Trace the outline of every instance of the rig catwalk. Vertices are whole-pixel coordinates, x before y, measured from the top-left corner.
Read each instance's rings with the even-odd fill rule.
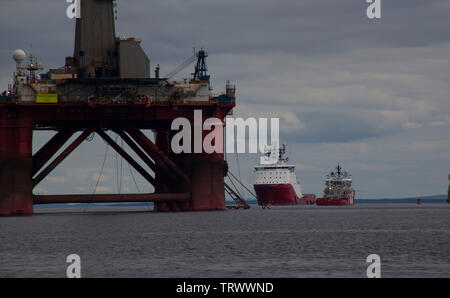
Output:
[[[26,55],[21,49],[14,52],[17,68],[14,77],[14,84],[0,97],[0,215],[26,215],[33,214],[33,204],[103,202],[155,202],[155,211],[178,211],[225,210],[224,177],[226,167],[223,154],[174,154],[169,147],[173,134],[169,128],[174,118],[183,117],[194,122],[194,110],[201,110],[204,119],[214,117],[223,120],[235,106],[235,87],[227,83],[225,94],[212,95],[205,62],[208,53],[202,50],[196,53],[197,65],[194,76],[181,82],[170,81],[166,78],[160,78],[158,65],[153,78],[150,77],[150,61],[136,38],[117,38],[115,34],[114,13],[114,0],[81,0],[81,18],[76,20],[74,55],[66,58],[64,67],[50,70],[46,73],[38,74],[43,68],[35,58],[26,59]],[[97,134],[119,154],[155,188],[155,193],[149,194],[84,195],[63,195],[41,196],[33,195],[33,189],[92,133]],[[32,150],[33,130],[57,131],[55,135],[33,155]],[[114,131],[139,157],[141,161],[136,161],[109,136],[108,131]],[[151,141],[141,130],[152,130],[155,134],[155,142]],[[78,137],[58,155],[57,154],[74,135]],[[146,165],[151,171],[146,170],[142,165]]]

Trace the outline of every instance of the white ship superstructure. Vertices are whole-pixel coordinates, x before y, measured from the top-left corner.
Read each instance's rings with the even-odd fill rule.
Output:
[[[302,193],[302,188],[295,171],[295,165],[289,164],[288,159],[284,157],[286,153],[286,147],[284,144],[280,147],[271,147],[266,153],[267,158],[274,154],[278,155],[278,161],[272,165],[260,165],[255,168],[255,182],[254,186],[259,204],[263,206],[270,205],[284,205],[307,204],[312,204],[315,200],[315,196],[304,197]]]

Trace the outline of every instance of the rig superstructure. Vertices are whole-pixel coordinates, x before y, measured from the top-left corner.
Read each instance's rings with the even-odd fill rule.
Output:
[[[43,68],[35,58],[31,57],[28,65],[23,65],[27,55],[21,50],[15,51],[13,55],[17,65],[13,84],[0,98],[0,215],[33,214],[33,204],[64,203],[125,202],[155,202],[155,211],[225,210],[224,177],[224,154],[174,154],[170,147],[172,132],[170,127],[173,120],[181,116],[194,122],[194,110],[201,110],[204,119],[214,117],[223,120],[235,106],[235,87],[227,82],[224,94],[212,95],[205,60],[207,54],[203,49],[195,53],[197,64],[193,77],[179,82],[160,77],[158,64],[154,78],[150,77],[150,61],[136,38],[117,38],[115,33],[114,0],[80,0],[81,18],[76,19],[75,44],[74,56],[66,57],[64,67],[53,69],[39,75]],[[71,195],[33,196],[33,189],[88,137],[94,133],[100,136],[155,188],[154,194]],[[56,131],[55,135],[33,155],[32,144],[34,130]],[[114,131],[139,157],[141,161],[137,161],[109,136],[108,131]],[[151,141],[141,130],[152,130],[155,134],[155,142]],[[76,139],[63,150],[61,154],[57,154],[76,133]]]

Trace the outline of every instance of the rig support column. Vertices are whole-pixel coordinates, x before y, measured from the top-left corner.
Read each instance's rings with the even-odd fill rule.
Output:
[[[199,155],[193,155],[184,157],[177,160],[177,164],[189,174],[191,181],[192,205],[192,210],[197,211],[222,210],[226,210],[224,183],[224,172],[223,168],[224,164],[224,158],[223,154],[203,154]]]
[[[29,215],[33,214],[33,202],[32,191],[33,187],[32,178],[32,148],[33,120],[20,115],[15,111],[10,109],[0,110],[0,216],[17,215]]]
[[[198,211],[226,210],[224,182],[224,166],[225,162],[223,153],[219,153],[207,154],[203,147],[201,153],[181,154],[176,154],[170,151],[170,158],[188,175],[191,182],[189,190],[191,194],[191,210]],[[224,119],[222,115],[218,110],[208,115],[204,110],[201,123],[204,123],[207,118],[214,117],[217,119]],[[194,137],[197,123],[195,123],[195,115],[192,124],[192,135]],[[202,131],[202,146],[205,138],[209,133],[209,131]],[[170,132],[169,143],[176,132]],[[223,140],[219,140],[215,139],[214,142],[222,142],[221,146],[223,147]],[[191,152],[195,152],[193,141]]]
[[[192,199],[191,204],[191,210],[196,211],[226,210],[224,182],[224,154],[217,153],[211,154],[206,153],[202,147],[202,153],[180,154],[175,154],[170,151],[170,158],[188,175],[191,182],[190,190]],[[206,136],[208,135],[208,131],[202,131],[202,146]],[[192,143],[191,152],[195,152],[194,144]],[[205,120],[207,115],[203,115],[202,124]],[[170,136],[169,141],[174,135],[174,131]],[[195,122],[191,125],[195,130]],[[221,116],[211,115],[221,119]],[[196,135],[193,129],[192,136]]]

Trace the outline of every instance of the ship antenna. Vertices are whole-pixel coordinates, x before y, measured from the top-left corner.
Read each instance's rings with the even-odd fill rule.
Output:
[[[266,144],[265,149],[265,155],[268,157],[270,157],[272,152],[272,149],[268,146]]]
[[[340,176],[341,174],[342,166],[341,168],[340,163],[338,163],[338,165],[336,169],[337,171],[337,175]]]
[[[281,149],[280,147],[279,158],[281,160],[283,160],[287,162],[287,160],[282,158],[284,157],[284,156],[286,152],[286,148],[285,144],[282,144]]]

